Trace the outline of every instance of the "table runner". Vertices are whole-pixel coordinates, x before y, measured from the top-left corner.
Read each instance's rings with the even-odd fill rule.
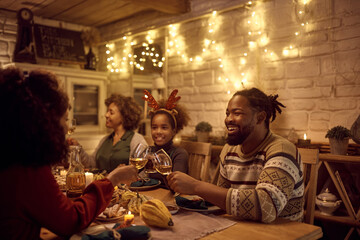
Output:
[[[207,235],[214,232],[220,231],[229,227],[235,224],[236,222],[222,217],[211,214],[210,215],[206,215],[195,212],[181,210],[176,214],[172,218],[175,225],[170,229],[164,229],[151,227],[151,232],[152,240],[162,239],[183,240],[191,240],[198,239]]]

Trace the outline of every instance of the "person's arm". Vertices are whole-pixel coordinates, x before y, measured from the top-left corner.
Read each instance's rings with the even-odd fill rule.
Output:
[[[171,189],[182,194],[197,195],[201,197],[207,201],[225,210],[226,210],[226,200],[229,189],[223,188],[203,181],[197,180],[186,174],[181,172],[173,172],[167,177],[168,183]]]

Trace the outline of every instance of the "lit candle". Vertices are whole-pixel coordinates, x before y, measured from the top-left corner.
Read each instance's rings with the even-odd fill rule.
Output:
[[[305,132],[304,134],[304,140],[308,139],[307,138],[307,136]]]
[[[60,176],[66,176],[67,172],[67,170],[63,170],[65,169],[61,170],[60,171]]]
[[[311,144],[311,140],[309,139],[307,139],[307,135],[308,134],[304,133],[303,139],[298,139],[298,147],[307,147]]]
[[[131,225],[134,221],[134,215],[130,213],[132,212],[130,211],[129,210],[128,214],[124,215],[124,224],[127,225]]]
[[[89,172],[85,172],[86,182],[85,187],[87,187],[93,180],[93,173]]]

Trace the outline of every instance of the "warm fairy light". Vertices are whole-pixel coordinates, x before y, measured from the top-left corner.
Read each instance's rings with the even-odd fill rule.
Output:
[[[299,32],[295,32],[295,35],[298,36],[299,34]]]
[[[308,139],[307,138],[307,136],[305,132],[304,134],[304,140]]]

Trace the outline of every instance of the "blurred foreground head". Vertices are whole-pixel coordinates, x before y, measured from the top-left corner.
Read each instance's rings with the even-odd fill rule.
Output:
[[[0,108],[1,112],[0,125],[1,132],[0,147],[2,157],[0,161],[0,170],[14,165],[33,166],[40,166],[53,164],[59,162],[66,157],[68,151],[65,141],[64,126],[61,121],[67,113],[69,105],[68,98],[66,94],[59,86],[56,76],[48,71],[40,70],[33,70],[26,78],[18,68],[12,67],[13,68],[0,69]]]

